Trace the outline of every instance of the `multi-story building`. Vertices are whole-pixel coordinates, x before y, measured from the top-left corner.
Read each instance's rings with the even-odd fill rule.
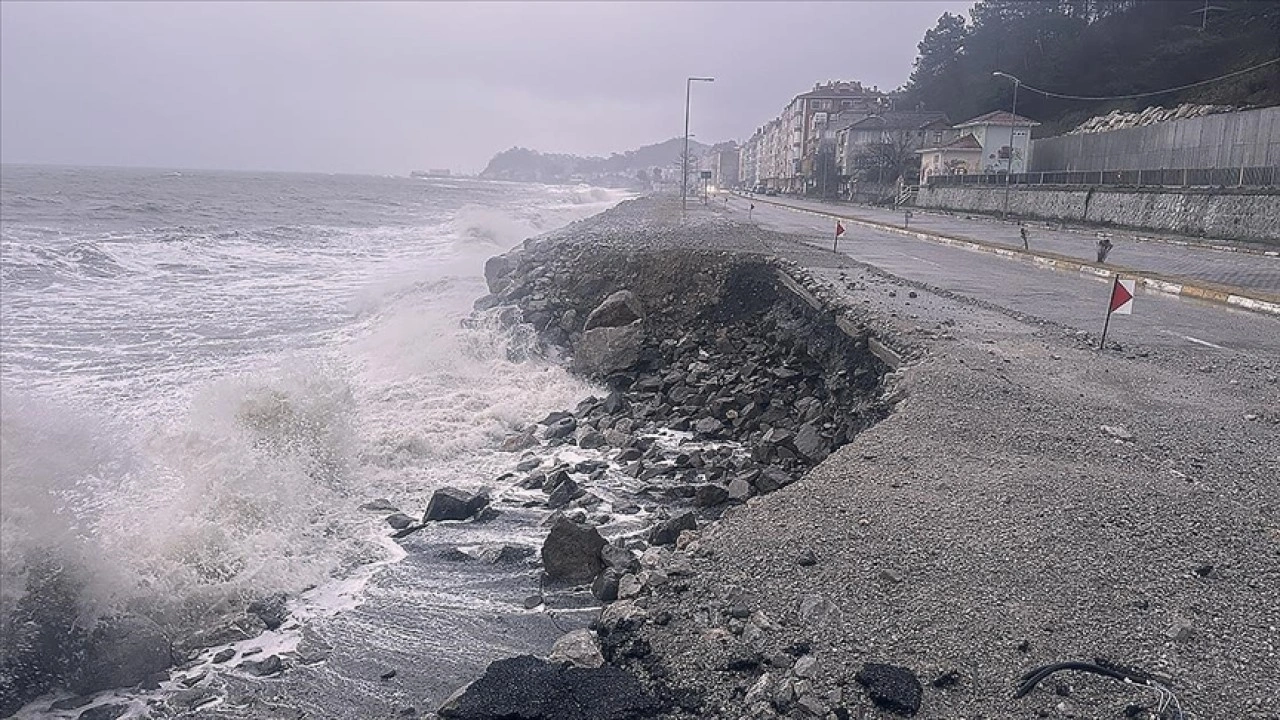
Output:
[[[795,96],[784,108],[780,115],[762,128],[756,159],[756,183],[789,192],[803,192],[817,187],[815,165],[822,143],[823,131],[831,119],[842,114],[849,118],[860,114],[864,116],[890,109],[891,104],[887,96],[876,88],[866,89],[857,81],[831,81],[824,84],[816,84],[812,90]]]
[[[739,180],[740,149],[734,143],[726,147],[719,147],[711,150],[709,160],[712,173],[711,185],[718,189],[728,189],[738,186]]]

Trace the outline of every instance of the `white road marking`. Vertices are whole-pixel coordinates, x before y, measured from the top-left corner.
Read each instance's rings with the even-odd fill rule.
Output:
[[[1226,350],[1227,348],[1223,346],[1187,335],[1181,335],[1182,338],[1196,344],[1216,349]]]

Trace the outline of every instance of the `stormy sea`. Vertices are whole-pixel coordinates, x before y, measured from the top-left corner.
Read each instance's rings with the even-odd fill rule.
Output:
[[[416,519],[437,487],[488,488],[519,458],[498,448],[510,433],[552,411],[571,408],[592,389],[526,346],[531,340],[486,316],[472,316],[472,301],[484,294],[483,261],[530,237],[596,213],[625,198],[618,192],[586,187],[393,177],[5,166],[0,174],[0,381],[0,551],[0,716],[75,718],[98,707],[104,717],[395,717],[439,700],[495,659],[545,646],[563,631],[555,614],[525,606],[540,589],[523,559],[544,531],[515,508],[489,523],[434,525],[396,541],[386,519],[397,511]],[[157,643],[171,648],[176,669],[129,677],[152,660]],[[289,657],[291,671],[265,684],[263,658]],[[265,620],[242,621],[255,602]]]

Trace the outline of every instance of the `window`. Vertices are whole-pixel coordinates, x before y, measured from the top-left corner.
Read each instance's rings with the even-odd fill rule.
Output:
[[[842,108],[848,109],[853,107],[853,100],[842,100],[841,103]]]

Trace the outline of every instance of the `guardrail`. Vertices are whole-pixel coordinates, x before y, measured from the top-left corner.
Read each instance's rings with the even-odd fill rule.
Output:
[[[1003,185],[1095,185],[1181,187],[1263,187],[1280,185],[1280,167],[1240,167],[1242,168],[1128,170],[1048,172],[948,175],[935,175],[928,179],[928,186]]]

